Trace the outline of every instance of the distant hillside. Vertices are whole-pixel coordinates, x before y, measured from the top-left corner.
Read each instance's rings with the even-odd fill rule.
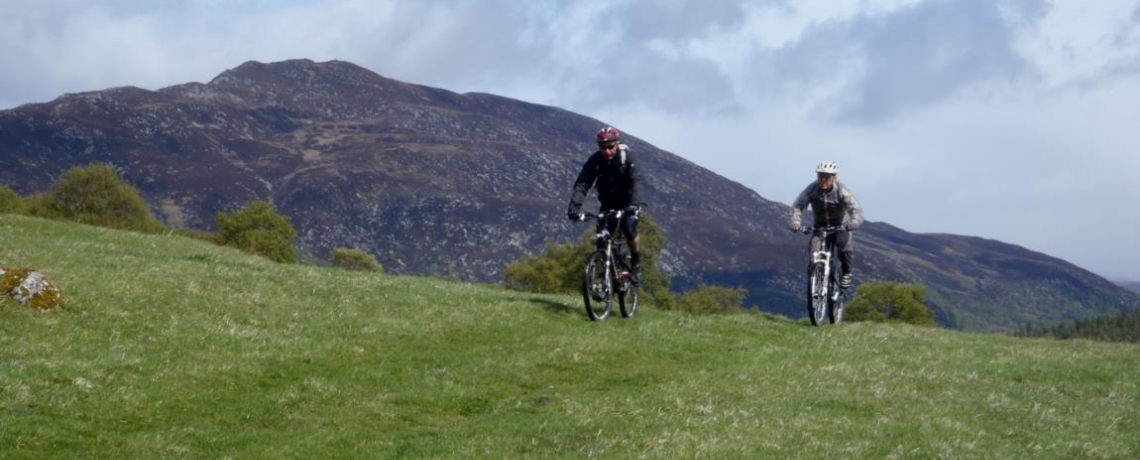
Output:
[[[1133,292],[1140,293],[1140,282],[1129,282],[1119,281],[1115,283]]]
[[[556,108],[479,93],[461,94],[392,80],[347,62],[294,60],[267,64],[249,61],[204,83],[189,83],[153,91],[127,87],[62,96],[50,102],[0,111],[0,182],[25,195],[45,191],[66,168],[98,161],[113,163],[146,197],[158,217],[171,226],[213,229],[218,211],[235,209],[257,199],[269,200],[293,220],[304,257],[323,261],[332,247],[353,247],[372,253],[391,273],[447,276],[498,283],[506,266],[518,258],[579,237],[584,226],[567,222],[564,213],[572,180],[592,148],[592,134],[606,123]],[[1046,324],[1126,310],[1140,304],[1139,296],[1062,260],[996,241],[942,234],[916,235],[884,223],[870,223],[858,234],[858,277],[862,280],[898,280],[925,284],[941,324],[971,330],[1019,329],[1026,324]],[[653,133],[626,133],[647,179],[644,193],[649,212],[662,226],[668,239],[661,266],[679,289],[710,282],[748,288],[749,303],[769,312],[802,317],[806,238],[784,231],[788,207],[642,140]]]

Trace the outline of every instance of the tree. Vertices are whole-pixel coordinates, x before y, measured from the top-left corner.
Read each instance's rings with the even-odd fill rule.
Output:
[[[870,282],[859,285],[857,297],[848,305],[845,317],[850,321],[901,322],[915,325],[936,327],[937,323],[934,314],[925,303],[925,289],[922,285],[888,282]]]
[[[22,198],[13,190],[5,186],[0,185],[0,214],[7,213],[20,213],[23,208]]]
[[[45,194],[32,197],[28,205],[28,213],[34,216],[60,220],[68,220],[96,226],[147,233],[159,233],[166,229],[152,216],[146,203],[135,188],[123,181],[113,166],[109,164],[98,163],[69,169],[54,187]]]
[[[237,248],[250,253],[264,256],[276,262],[289,263],[297,263],[298,255],[293,243],[297,235],[296,231],[287,218],[278,213],[272,204],[258,200],[231,215],[219,212],[217,217],[218,223],[217,239],[219,244]]]
[[[557,244],[548,244],[545,253],[527,256],[509,265],[505,271],[505,286],[510,289],[528,292],[555,293],[573,293],[580,289],[582,281],[582,266],[588,254],[594,250],[593,245],[585,241],[579,243]]]
[[[505,287],[521,291],[570,294],[580,292],[582,280],[582,270],[586,258],[594,249],[593,238],[595,233],[592,228],[584,233],[582,241],[578,243],[548,245],[544,253],[524,257],[508,266],[505,272]],[[665,238],[660,226],[646,214],[642,212],[639,224],[643,277],[640,287],[640,304],[669,310],[675,306],[675,298],[670,289],[670,279],[657,268],[657,262],[665,244]]]

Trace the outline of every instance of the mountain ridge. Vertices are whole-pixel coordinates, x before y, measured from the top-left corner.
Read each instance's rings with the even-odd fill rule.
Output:
[[[584,229],[565,220],[564,211],[572,180],[592,148],[592,133],[606,123],[558,108],[482,93],[459,93],[392,80],[346,61],[292,60],[266,64],[250,61],[221,73],[207,83],[186,83],[152,91],[130,87],[64,95],[48,103],[30,104],[0,112],[0,182],[25,195],[44,191],[66,168],[98,161],[114,164],[128,181],[141,190],[157,216],[171,226],[212,229],[216,212],[234,209],[258,198],[270,201],[294,222],[302,254],[319,261],[334,247],[352,247],[371,252],[392,273],[449,276],[483,282],[499,282],[506,265],[551,243],[574,241]],[[1056,322],[1132,308],[1140,303],[1135,294],[1064,261],[993,240],[938,234],[913,234],[885,223],[869,222],[857,237],[857,279],[922,282],[943,325],[974,330],[1018,329],[1027,323]],[[807,239],[783,229],[788,207],[626,132],[626,138],[646,174],[647,213],[660,223],[669,241],[661,258],[662,268],[679,289],[709,283],[747,287],[750,303],[770,312],[802,317],[802,270]]]

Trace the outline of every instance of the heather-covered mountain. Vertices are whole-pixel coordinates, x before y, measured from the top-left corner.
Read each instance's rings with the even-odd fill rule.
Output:
[[[524,255],[541,251],[549,243],[580,238],[583,225],[567,222],[564,213],[571,182],[592,147],[592,134],[605,123],[563,110],[486,94],[461,94],[387,79],[349,62],[296,60],[268,64],[248,62],[205,83],[190,83],[151,91],[130,87],[62,96],[50,102],[0,111],[0,183],[26,195],[46,190],[66,169],[95,162],[111,162],[144,194],[158,217],[171,226],[213,229],[218,211],[235,209],[257,199],[271,200],[297,227],[301,252],[322,261],[333,247],[354,247],[373,253],[390,273],[450,276],[484,282],[501,282],[504,267]],[[974,330],[1000,330],[1106,314],[1140,305],[1137,295],[1061,260],[996,241],[943,234],[912,234],[884,223],[869,223],[859,235],[859,278],[923,283],[943,325]],[[704,282],[747,287],[750,303],[770,312],[801,316],[805,239],[782,230],[788,208],[632,135],[627,138],[649,180],[644,189],[649,213],[664,227],[668,240],[662,268],[682,288]]]

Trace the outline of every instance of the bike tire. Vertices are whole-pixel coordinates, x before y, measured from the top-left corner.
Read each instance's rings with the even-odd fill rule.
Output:
[[[808,281],[807,303],[808,315],[812,326],[822,326],[827,310],[829,300],[825,290],[826,282],[824,274],[824,265],[816,263],[810,266],[808,272],[809,283]]]
[[[613,292],[613,286],[610,278],[605,271],[605,252],[597,251],[588,256],[583,274],[582,291],[587,315],[591,321],[600,321],[607,318],[612,308]]]
[[[622,318],[632,318],[636,313],[639,302],[639,286],[635,284],[628,276],[624,279],[619,281],[624,289],[620,289],[618,295],[618,301]],[[622,271],[629,273],[633,271],[622,262]]]

